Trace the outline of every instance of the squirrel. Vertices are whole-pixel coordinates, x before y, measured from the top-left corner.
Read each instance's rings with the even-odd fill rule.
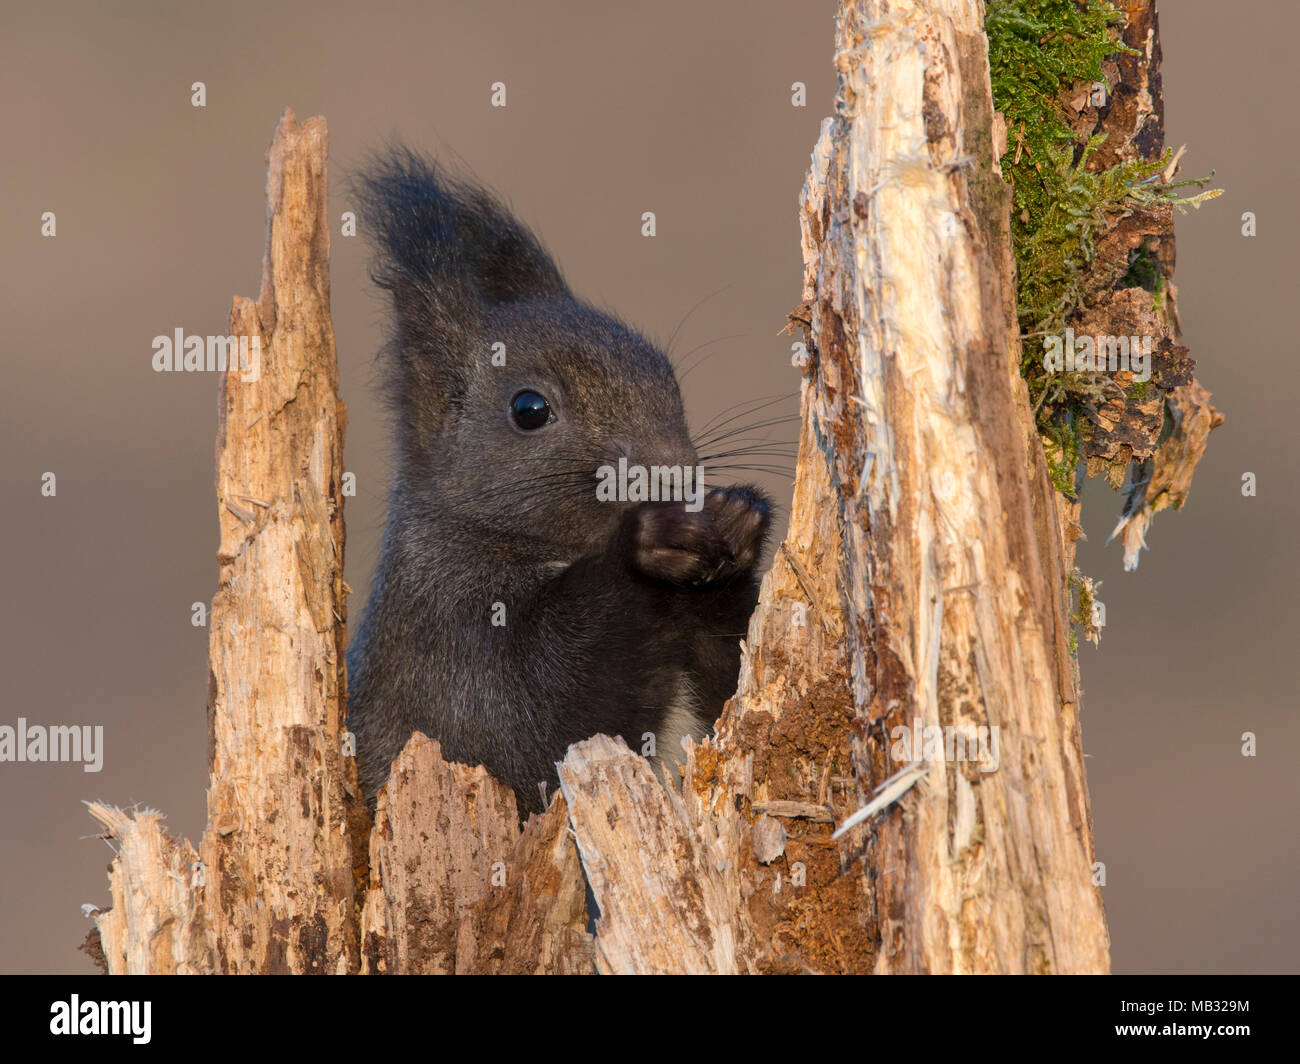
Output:
[[[483,767],[515,791],[521,816],[541,811],[569,745],[600,733],[624,737],[636,749],[651,732],[658,771],[681,757],[682,736],[705,736],[737,684],[741,641],[757,599],[756,571],[770,523],[771,502],[751,485],[704,489],[675,371],[666,354],[627,324],[573,295],[543,244],[493,193],[400,146],[374,158],[353,184],[376,253],[370,279],[391,298],[391,329],[379,362],[397,444],[386,526],[372,590],[348,654],[349,726],[355,734],[360,785],[372,807],[393,760],[416,730],[438,740],[446,759]]]

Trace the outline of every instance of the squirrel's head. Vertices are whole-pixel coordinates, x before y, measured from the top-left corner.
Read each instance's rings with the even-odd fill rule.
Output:
[[[451,177],[410,151],[396,149],[371,165],[357,183],[362,220],[378,251],[372,279],[391,295],[394,314],[385,375],[389,400],[397,422],[400,462],[397,475],[407,516],[438,515],[466,532],[535,542],[540,560],[571,560],[607,538],[628,501],[603,501],[598,492],[602,468],[668,466],[693,467],[696,462],[677,381],[668,357],[627,325],[575,298],[537,238],[484,189]]]

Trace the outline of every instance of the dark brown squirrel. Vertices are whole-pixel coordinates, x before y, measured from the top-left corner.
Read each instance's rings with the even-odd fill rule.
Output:
[[[348,654],[350,727],[356,734],[361,787],[372,804],[394,758],[417,729],[440,741],[446,759],[484,767],[516,792],[521,813],[539,811],[569,745],[596,734],[618,735],[639,750],[651,734],[658,758],[679,759],[682,735],[706,735],[737,682],[741,641],[757,597],[756,567],[770,523],[770,502],[753,486],[705,489],[674,369],[664,353],[623,322],[575,297],[541,243],[489,192],[400,147],[374,160],[356,183],[362,222],[377,251],[371,279],[392,298],[391,333],[381,357],[387,397],[395,424],[396,459],[382,549],[371,594]]]

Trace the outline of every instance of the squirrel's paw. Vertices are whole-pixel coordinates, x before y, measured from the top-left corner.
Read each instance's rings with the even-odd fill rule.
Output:
[[[757,561],[770,521],[770,505],[763,493],[748,487],[728,487],[709,492],[699,512],[688,511],[681,503],[646,503],[635,512],[636,527],[633,542],[633,565],[646,576],[673,583],[696,585],[725,581],[750,569]]]

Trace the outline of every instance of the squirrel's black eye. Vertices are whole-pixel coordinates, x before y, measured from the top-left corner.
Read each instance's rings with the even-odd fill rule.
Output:
[[[534,391],[526,390],[517,394],[511,401],[510,410],[512,419],[519,428],[526,431],[539,430],[555,418],[550,405],[545,397]]]

